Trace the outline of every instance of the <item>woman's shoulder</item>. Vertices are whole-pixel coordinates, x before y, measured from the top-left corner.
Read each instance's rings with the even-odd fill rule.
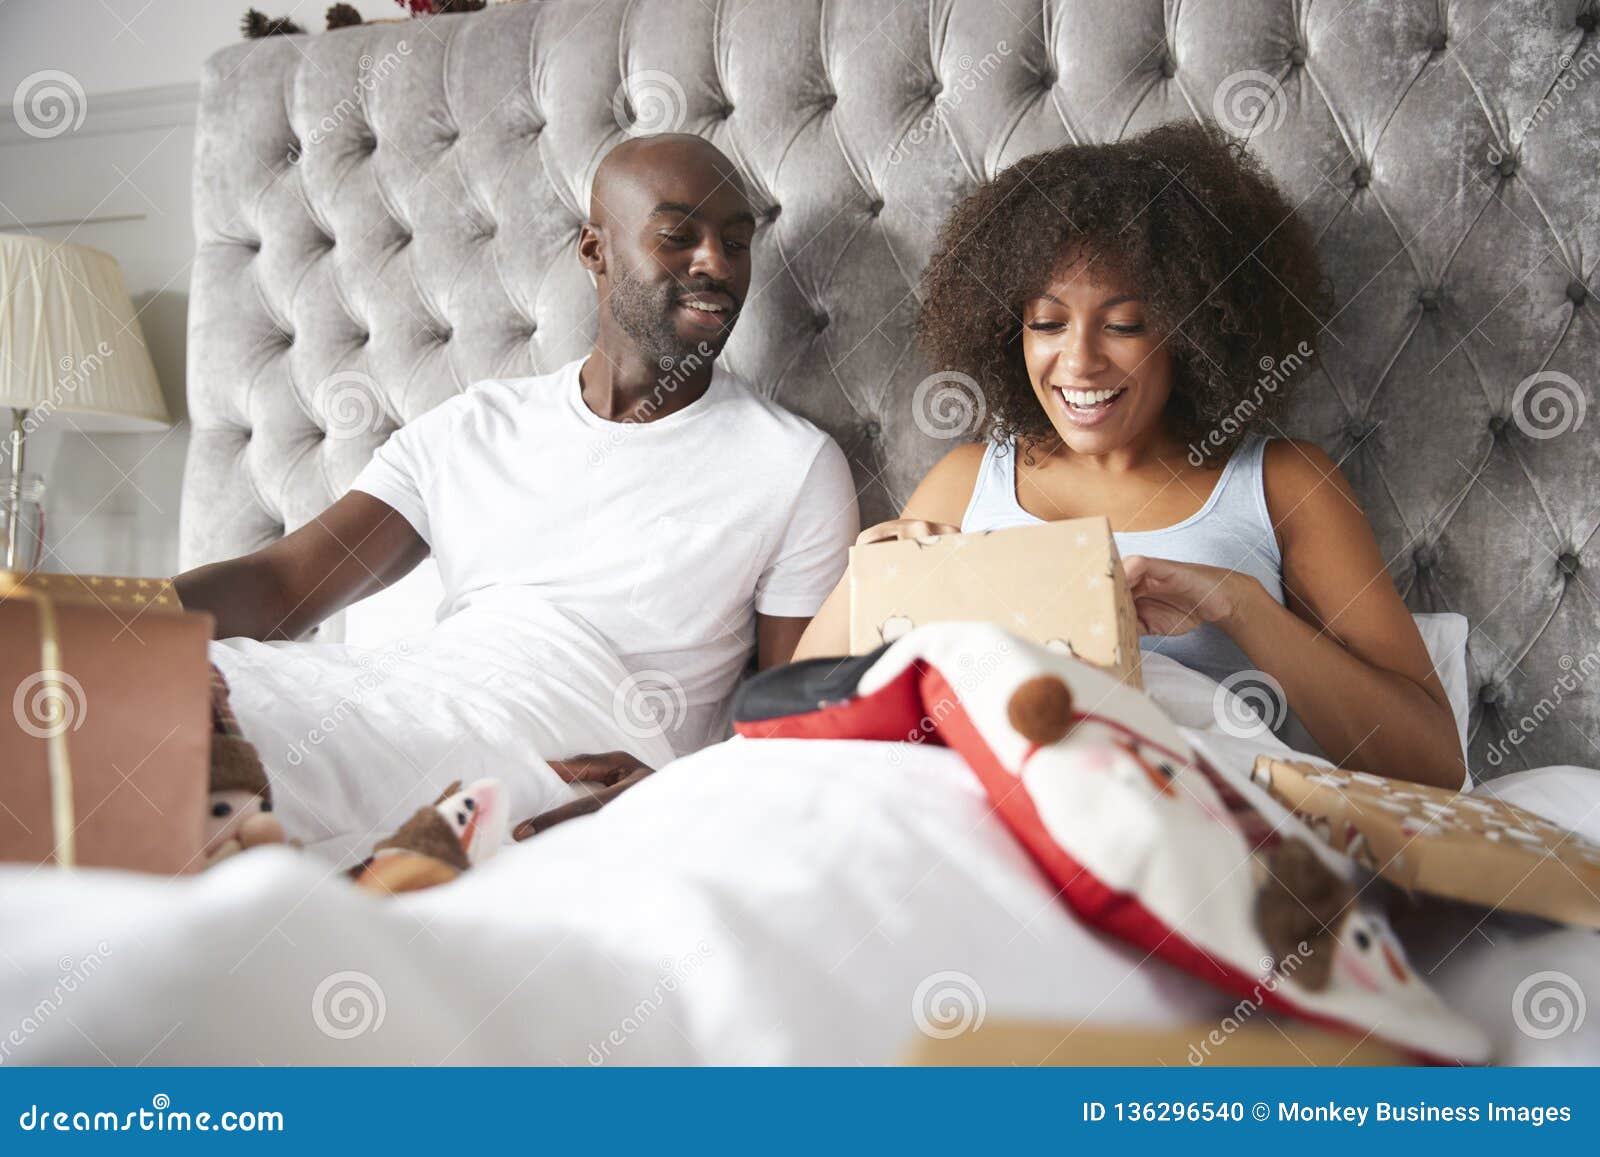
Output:
[[[976,442],[955,447],[936,463],[923,478],[906,504],[901,516],[959,525],[970,501],[990,443]]]
[[[1344,507],[1360,513],[1360,506],[1352,488],[1336,461],[1317,444],[1302,439],[1274,438],[1265,442],[1263,453],[1263,487],[1274,527],[1281,533],[1287,522],[1322,518],[1333,508]]]

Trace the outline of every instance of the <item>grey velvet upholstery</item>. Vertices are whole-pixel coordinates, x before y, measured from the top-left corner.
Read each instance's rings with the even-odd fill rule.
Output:
[[[1316,230],[1338,300],[1286,427],[1340,458],[1375,524],[1394,578],[1414,610],[1459,610],[1471,619],[1472,765],[1479,775],[1549,763],[1600,764],[1596,644],[1597,414],[1573,429],[1574,408],[1593,403],[1600,338],[1600,87],[1595,0],[1106,0],[720,0],[544,0],[449,17],[231,45],[205,66],[194,179],[198,252],[192,283],[189,386],[193,436],[185,483],[182,541],[186,566],[254,549],[309,519],[340,493],[387,433],[481,377],[544,372],[583,352],[592,333],[592,290],[573,252],[596,162],[623,134],[617,117],[662,118],[707,137],[737,161],[766,216],[755,243],[756,283],[727,364],[834,435],[856,466],[866,521],[888,515],[948,446],[912,419],[913,394],[929,371],[914,347],[915,282],[951,203],[1017,158],[1067,141],[1111,140],[1173,118],[1232,119]],[[1251,101],[1251,86],[1282,86],[1273,102]]]

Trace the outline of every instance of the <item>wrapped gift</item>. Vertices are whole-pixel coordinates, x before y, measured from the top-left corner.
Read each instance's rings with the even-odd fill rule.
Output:
[[[851,548],[849,570],[851,653],[864,654],[928,622],[983,620],[1017,636],[1108,669],[1130,686],[1141,687],[1138,624],[1134,605],[1108,520],[1100,516],[992,531],[897,540]]]
[[[1253,767],[1252,778],[1303,819],[1334,848],[1405,889],[1490,908],[1530,914],[1565,923],[1600,928],[1600,847],[1556,824],[1504,802],[1362,773],[1261,755]]]
[[[0,696],[12,710],[0,723],[0,861],[134,868],[163,874],[199,869],[208,792],[211,720],[207,643],[213,626],[210,616],[184,612],[166,580],[0,572]]]

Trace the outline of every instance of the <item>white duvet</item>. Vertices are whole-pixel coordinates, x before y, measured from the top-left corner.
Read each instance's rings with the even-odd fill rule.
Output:
[[[269,771],[277,811],[290,832],[316,853],[348,865],[451,783],[493,776],[508,784],[513,817],[524,819],[573,798],[574,792],[540,759],[627,749],[652,767],[664,767],[675,754],[649,716],[657,708],[668,716],[677,708],[669,688],[655,686],[624,666],[595,631],[525,589],[508,587],[476,594],[468,607],[426,630],[373,647],[225,640],[211,645],[211,657],[229,682],[231,706]]]
[[[917,1041],[1016,1016],[1124,1025],[1215,1024],[1235,1001],[1078,924],[993,814],[976,780],[952,752],[903,744],[732,740],[674,762],[601,812],[511,848],[450,886],[395,901],[360,894],[321,857],[277,848],[249,853],[193,878],[169,882],[122,873],[0,868],[0,1063],[307,1064],[891,1063]],[[318,832],[335,852],[365,830],[386,831],[433,783],[406,770],[419,755],[440,755],[437,780],[533,768],[520,790],[532,796],[563,793],[522,756],[538,745],[477,679],[435,661],[361,704],[383,712],[350,729],[348,716],[315,745],[321,754],[372,748],[363,772],[328,783],[303,759],[297,806],[344,809]],[[1600,959],[1593,934],[1458,912],[1433,922],[1413,958],[1452,1002],[1485,1024],[1503,1062],[1600,1063],[1600,1028],[1592,1017],[1550,1032],[1548,999],[1552,973],[1562,991],[1600,995]],[[1236,771],[1273,739],[1241,740],[1211,730],[1213,683],[1153,659],[1145,671],[1151,691],[1213,760]],[[270,701],[242,688],[244,662],[272,665],[265,653],[242,647],[231,675],[245,716]],[[326,703],[328,672],[301,666],[294,703]],[[524,701],[553,727],[574,706],[546,688]],[[306,720],[281,707],[274,743],[305,733]],[[606,733],[610,705],[576,718],[597,737]],[[574,696],[605,672],[572,671]]]

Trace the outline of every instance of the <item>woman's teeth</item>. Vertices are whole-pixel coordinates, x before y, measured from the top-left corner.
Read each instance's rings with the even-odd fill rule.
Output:
[[[1066,403],[1076,409],[1092,409],[1113,401],[1123,393],[1126,388],[1119,388],[1095,390],[1070,390],[1057,388]]]

